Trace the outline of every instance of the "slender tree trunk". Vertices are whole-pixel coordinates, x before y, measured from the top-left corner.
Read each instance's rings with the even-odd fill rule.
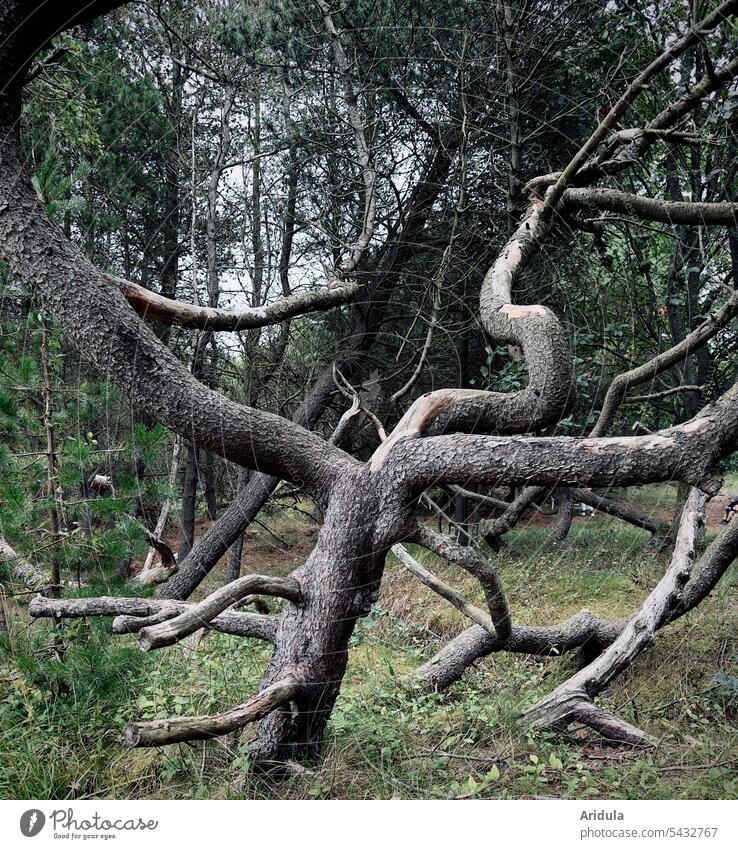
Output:
[[[46,441],[46,464],[47,472],[46,479],[47,497],[49,501],[48,515],[53,539],[58,544],[60,530],[60,520],[59,499],[56,489],[55,471],[56,465],[55,435],[53,421],[53,404],[52,383],[49,350],[49,330],[48,323],[44,319],[42,327],[41,357],[43,390],[43,419]],[[51,582],[53,586],[51,591],[52,595],[59,595],[60,591],[59,587],[61,582],[58,555],[55,544],[52,556]]]
[[[244,535],[242,532],[228,550],[228,560],[225,581],[230,582],[237,579],[240,575],[244,541]],[[249,481],[249,470],[239,466],[237,484],[238,493],[242,493]]]
[[[553,545],[560,545],[565,541],[571,528],[573,517],[573,500],[570,488],[560,488],[557,493],[559,501],[557,519],[551,533],[551,541]]]
[[[181,532],[178,553],[178,561],[180,564],[193,548],[196,510],[197,487],[199,476],[199,469],[198,465],[199,453],[197,447],[191,442],[188,447],[188,451],[183,482],[181,513]]]

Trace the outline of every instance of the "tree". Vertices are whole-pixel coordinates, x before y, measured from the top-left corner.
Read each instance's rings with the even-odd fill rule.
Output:
[[[422,674],[440,686],[458,676],[473,658],[497,649],[550,655],[586,644],[604,650],[589,667],[530,713],[536,724],[560,726],[576,718],[614,739],[643,743],[648,736],[598,708],[592,699],[649,643],[655,631],[701,602],[738,552],[738,524],[734,523],[697,561],[695,550],[706,497],[718,486],[718,462],[734,449],[738,427],[735,385],[683,422],[642,436],[608,437],[604,424],[588,437],[534,435],[564,419],[575,404],[576,380],[566,327],[548,305],[517,303],[516,292],[536,289],[542,247],[564,242],[575,229],[598,231],[602,212],[682,226],[735,226],[737,206],[731,201],[663,200],[597,183],[621,177],[659,145],[680,146],[685,140],[680,122],[736,77],[738,60],[712,55],[708,68],[650,120],[628,130],[619,125],[655,78],[692,50],[712,51],[714,34],[730,27],[738,2],[726,0],[700,21],[683,21],[665,50],[652,54],[585,141],[566,154],[563,170],[531,179],[524,188],[528,207],[484,276],[479,296],[479,319],[491,344],[519,348],[528,378],[517,391],[499,392],[467,387],[440,389],[419,395],[368,459],[359,459],[310,429],[343,368],[341,358],[295,419],[234,402],[199,382],[137,314],[204,331],[252,329],[353,300],[360,338],[346,346],[353,358],[367,349],[376,293],[357,281],[377,223],[377,153],[369,127],[370,99],[359,98],[347,47],[327,2],[315,1],[333,59],[354,185],[348,238],[343,219],[334,227],[326,283],[264,306],[229,309],[186,304],[104,273],[54,224],[38,201],[28,174],[18,126],[23,85],[34,57],[56,33],[116,8],[115,0],[73,4],[41,14],[27,0],[11,0],[0,5],[1,30],[8,35],[0,54],[2,140],[0,170],[0,251],[11,272],[32,292],[72,344],[130,398],[137,409],[209,451],[259,473],[265,490],[282,480],[310,494],[325,519],[308,560],[287,578],[247,575],[228,584],[196,605],[184,602],[210,562],[184,561],[160,599],[35,599],[30,608],[34,616],[124,615],[113,630],[138,630],[140,645],[147,650],[170,644],[208,624],[275,643],[259,695],[222,715],[134,724],[125,732],[129,745],[153,745],[223,733],[259,720],[250,748],[257,763],[275,764],[316,754],[341,685],[355,622],[372,609],[388,552],[410,540],[440,554],[478,577],[488,603],[480,624],[452,642]],[[417,505],[428,489],[439,486],[612,487],[678,479],[693,488],[681,517],[671,568],[639,612],[628,622],[603,622],[586,613],[552,627],[515,625],[494,569],[473,549],[427,532],[417,520]],[[448,179],[451,153],[466,161],[469,108],[462,37],[451,124],[431,129],[435,142],[424,179],[414,185],[401,230],[426,224],[430,187]],[[229,611],[234,603],[254,592],[286,600],[277,618]],[[242,494],[221,521],[230,544],[244,528]],[[664,356],[646,372],[656,374],[695,348],[686,334],[677,355]],[[518,164],[513,156],[506,213],[516,200]],[[389,270],[409,238],[387,241]],[[461,177],[449,218],[455,221],[465,206],[457,200],[467,178]],[[339,186],[345,164],[331,163],[328,185]]]

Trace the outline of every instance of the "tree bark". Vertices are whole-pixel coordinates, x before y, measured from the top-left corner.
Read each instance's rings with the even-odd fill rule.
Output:
[[[196,514],[197,488],[199,476],[199,452],[195,443],[189,443],[183,480],[182,491],[180,525],[180,541],[178,551],[178,562],[182,563],[189,554],[193,546]]]

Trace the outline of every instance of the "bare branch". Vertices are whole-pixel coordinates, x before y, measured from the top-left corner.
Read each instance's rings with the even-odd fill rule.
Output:
[[[565,191],[561,200],[565,208],[606,210],[645,220],[662,222],[672,224],[688,224],[705,225],[718,224],[730,226],[736,224],[738,213],[738,204],[726,202],[715,203],[670,201],[641,196],[613,189],[591,188],[572,188]]]
[[[290,701],[297,695],[300,689],[300,683],[295,678],[287,678],[273,684],[243,704],[223,712],[211,715],[188,717],[173,717],[168,719],[134,723],[126,726],[123,733],[124,745],[129,748],[160,746],[179,742],[206,739],[230,733],[239,729],[250,723],[259,721],[276,709]]]
[[[590,434],[593,438],[603,436],[611,426],[618,408],[622,404],[628,390],[634,386],[641,384],[681,362],[725,327],[738,313],[738,292],[736,292],[718,312],[708,318],[676,345],[659,354],[647,362],[615,377],[608,388],[599,417]]]
[[[341,279],[355,270],[373,235],[376,209],[376,172],[373,164],[365,127],[361,117],[358,102],[351,77],[349,61],[344,50],[340,36],[333,21],[328,3],[323,0],[314,0],[322,15],[325,29],[330,39],[344,90],[344,98],[346,102],[364,185],[364,211],[361,231],[355,242],[351,247],[349,254],[335,269],[337,277]]]
[[[246,575],[218,589],[201,602],[193,605],[176,617],[165,622],[142,629],[139,633],[139,646],[145,651],[171,645],[199,629],[208,625],[212,619],[236,602],[250,594],[259,594],[280,597],[298,604],[301,598],[299,583],[293,579],[258,575]]]
[[[640,512],[629,506],[624,505],[593,491],[579,488],[572,488],[571,493],[574,500],[579,501],[597,510],[620,519],[648,531],[654,535],[664,530],[664,524],[647,515]]]
[[[134,633],[147,625],[173,618],[194,607],[190,603],[166,599],[117,597],[54,599],[38,596],[31,601],[28,610],[33,618],[82,618],[90,616],[118,617],[112,622],[112,633]],[[206,626],[213,630],[238,636],[255,638],[273,642],[277,620],[268,616],[227,611],[212,619]]]
[[[0,563],[8,568],[11,577],[19,582],[28,589],[32,591],[39,591],[50,585],[51,581],[44,574],[41,570],[27,559],[17,554],[4,538],[0,537]]]
[[[704,513],[707,496],[696,489],[692,489],[683,510],[671,563],[667,572],[645,601],[640,610],[629,622],[617,639],[595,660],[526,712],[526,717],[537,727],[551,727],[578,721],[592,726],[604,736],[627,743],[649,742],[648,735],[597,708],[593,710],[592,699],[599,693],[619,674],[631,665],[638,655],[654,642],[656,631],[668,621],[671,613],[683,596],[684,590],[693,570],[697,536],[704,522]]]
[[[631,396],[625,399],[625,404],[648,402],[666,397],[683,392],[703,392],[705,385],[696,385],[684,384],[678,386],[652,393],[641,395]]]
[[[649,82],[684,52],[702,39],[704,35],[713,30],[738,11],[738,0],[726,0],[712,12],[696,24],[680,39],[675,42],[645,68],[630,85],[626,91],[608,112],[594,131],[563,170],[550,190],[546,194],[545,204],[548,210],[554,208],[571,181],[603,140],[644,90]]]
[[[196,305],[178,301],[168,298],[129,281],[109,275],[122,290],[125,298],[139,315],[168,324],[187,328],[214,331],[236,331],[258,328],[280,323],[294,317],[314,312],[325,311],[352,301],[359,291],[359,283],[347,282],[297,293],[265,306],[228,309]]]
[[[424,584],[436,593],[448,601],[468,618],[479,625],[490,634],[496,634],[495,627],[490,615],[468,601],[458,592],[421,565],[407,550],[403,545],[397,544],[392,547],[392,551],[405,568],[414,575]]]
[[[419,544],[447,560],[459,566],[472,575],[479,581],[485,595],[490,616],[497,636],[503,640],[510,636],[512,624],[510,612],[501,581],[494,567],[472,546],[463,546],[453,539],[435,532],[423,525],[419,525],[416,540]]]

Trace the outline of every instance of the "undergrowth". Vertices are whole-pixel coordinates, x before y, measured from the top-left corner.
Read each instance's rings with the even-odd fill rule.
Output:
[[[22,595],[9,601],[10,632],[0,636],[0,797],[5,798],[602,798],[738,798],[738,660],[735,567],[702,606],[660,634],[657,644],[603,694],[602,704],[661,739],[658,748],[637,752],[607,747],[588,733],[572,731],[568,736],[532,732],[520,719],[521,712],[575,671],[576,656],[544,659],[503,653],[484,659],[447,693],[422,693],[409,684],[413,670],[467,625],[461,616],[392,561],[388,565],[379,603],[353,634],[348,673],[328,731],[324,761],[296,771],[293,779],[276,784],[250,774],[247,731],[210,742],[130,752],[121,748],[120,733],[127,721],[216,711],[247,699],[255,690],[270,653],[263,644],[211,632],[196,646],[192,639],[164,650],[143,655],[132,636],[111,636],[107,619],[88,619],[53,625],[28,620]],[[512,549],[491,557],[499,567],[517,622],[553,623],[585,607],[614,619],[634,609],[662,574],[669,556],[649,545],[649,535],[600,515],[594,520],[577,520],[563,550],[550,550],[546,528],[522,526],[508,537]],[[435,571],[479,604],[483,601],[473,580],[416,550]],[[280,532],[287,544],[300,547],[313,532],[301,519],[281,519]],[[263,549],[280,546],[260,533],[254,544]],[[111,593],[111,587],[90,586],[84,594]]]

